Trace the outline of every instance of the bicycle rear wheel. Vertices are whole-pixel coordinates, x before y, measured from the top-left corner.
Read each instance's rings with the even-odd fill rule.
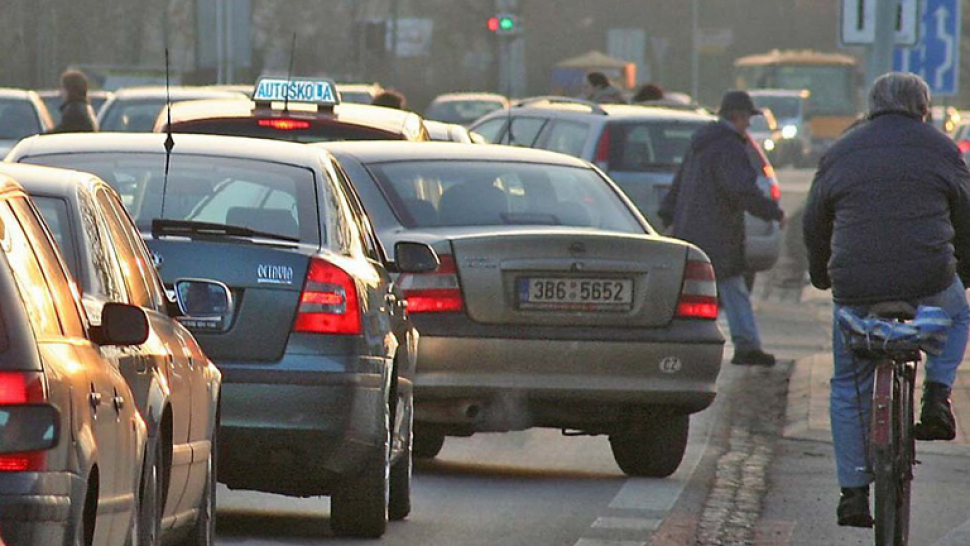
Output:
[[[908,542],[913,453],[911,434],[913,418],[913,384],[908,369],[903,376],[896,374],[893,365],[879,365],[876,370],[872,422],[874,489],[874,526],[876,546],[905,546]]]

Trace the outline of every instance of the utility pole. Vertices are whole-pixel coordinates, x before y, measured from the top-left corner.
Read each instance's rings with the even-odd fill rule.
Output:
[[[875,37],[872,44],[868,49],[867,62],[867,83],[869,88],[878,77],[893,70],[893,53],[897,11],[899,4],[899,0],[875,0],[876,11],[875,24]]]
[[[699,94],[699,66],[700,62],[699,49],[699,0],[692,0],[691,37],[692,42],[691,51],[691,93],[692,97],[695,101],[699,101],[698,92]]]
[[[398,53],[399,31],[399,0],[391,0],[391,59],[391,85],[395,87],[399,87],[398,76]]]

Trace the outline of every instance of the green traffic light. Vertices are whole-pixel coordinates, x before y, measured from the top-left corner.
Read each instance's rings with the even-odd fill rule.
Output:
[[[509,17],[504,17],[500,19],[499,26],[501,30],[508,31],[513,30],[515,24],[513,18]]]

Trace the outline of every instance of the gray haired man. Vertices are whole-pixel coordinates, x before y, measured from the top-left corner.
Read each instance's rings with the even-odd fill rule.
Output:
[[[918,440],[952,440],[955,436],[955,423],[950,404],[950,390],[967,344],[970,313],[963,285],[970,279],[970,173],[953,141],[926,121],[930,106],[930,91],[921,77],[907,73],[889,73],[875,80],[869,96],[870,110],[867,120],[848,132],[822,157],[805,207],[804,232],[812,284],[821,289],[832,288],[835,314],[844,307],[864,316],[873,303],[899,300],[942,307],[952,320],[943,354],[928,357],[920,420],[913,432]],[[830,414],[838,478],[842,491],[837,513],[838,525],[872,527],[868,496],[872,476],[867,471],[864,429],[859,416],[868,424],[871,411],[871,396],[874,373],[873,363],[856,359],[845,346],[837,326],[833,323],[834,372],[831,381]]]

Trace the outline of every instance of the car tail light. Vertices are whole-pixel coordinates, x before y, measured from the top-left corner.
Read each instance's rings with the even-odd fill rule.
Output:
[[[278,119],[264,119],[258,120],[258,125],[262,127],[267,127],[278,130],[285,131],[307,129],[311,126],[309,121],[283,118]]]
[[[0,406],[42,403],[46,402],[46,396],[42,374],[38,372],[0,372]],[[46,459],[46,450],[0,454],[0,472],[19,471],[34,471],[43,470]]]
[[[455,262],[453,256],[444,254],[439,254],[439,267],[433,273],[411,274],[402,274],[398,283],[407,300],[409,313],[458,312],[463,311],[463,301]]]
[[[961,140],[957,142],[957,145],[961,153],[966,153],[970,152],[970,140]]]
[[[771,199],[776,202],[780,201],[781,197],[781,192],[779,184],[772,184],[769,191]]]
[[[714,271],[712,265],[708,262],[688,260],[685,268],[681,293],[677,304],[676,317],[683,318],[717,319],[718,307],[717,290]]]
[[[611,132],[609,127],[605,127],[598,143],[594,159],[594,163],[601,169],[604,171],[609,171],[610,152],[611,144]]]
[[[305,284],[301,295],[293,331],[303,333],[360,335],[362,331],[359,300],[356,283],[353,277],[339,267],[321,258],[312,258],[308,270]]]

